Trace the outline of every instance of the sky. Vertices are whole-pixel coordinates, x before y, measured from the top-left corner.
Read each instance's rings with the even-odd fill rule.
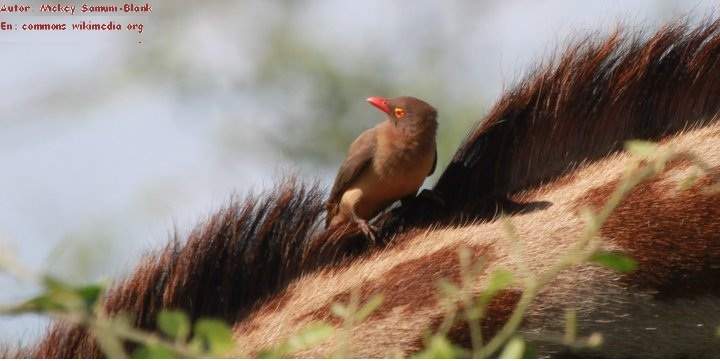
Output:
[[[268,189],[282,174],[295,173],[326,185],[331,183],[341,152],[322,163],[298,153],[289,158],[277,145],[290,141],[286,128],[304,128],[307,116],[336,101],[332,92],[317,99],[316,72],[285,71],[297,62],[313,64],[309,59],[326,59],[337,73],[360,75],[341,78],[336,86],[366,95],[364,77],[391,84],[396,89],[412,88],[450,108],[470,104],[480,110],[463,113],[440,107],[440,128],[444,124],[443,114],[460,114],[453,121],[465,128],[482,118],[484,110],[521,77],[568,42],[590,34],[605,35],[620,24],[629,30],[654,29],[666,22],[686,16],[694,22],[717,13],[715,1],[441,1],[321,0],[289,3],[264,1],[152,1],[152,14],[112,16],[0,15],[0,20],[15,23],[105,21],[144,23],[143,32],[0,32],[0,170],[0,252],[14,255],[18,261],[39,272],[48,272],[76,282],[110,279],[130,272],[142,254],[164,245],[172,229],[184,233],[235,194]],[[41,335],[48,321],[40,317],[0,317],[0,343],[30,342]],[[16,303],[38,292],[37,287],[0,274],[0,304]],[[371,127],[377,116],[359,95],[339,122],[351,123],[359,129]],[[277,59],[266,56],[277,40],[277,28],[287,38],[302,44]],[[37,7],[42,1],[24,2]]]

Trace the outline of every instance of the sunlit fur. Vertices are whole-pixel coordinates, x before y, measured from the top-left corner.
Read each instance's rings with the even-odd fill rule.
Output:
[[[355,328],[351,342],[353,354],[374,357],[410,354],[422,348],[424,331],[438,326],[445,312],[438,302],[436,286],[439,279],[444,278],[458,282],[460,276],[457,249],[467,246],[490,267],[476,287],[480,290],[489,271],[497,266],[516,271],[520,262],[535,273],[547,269],[579,239],[583,223],[577,212],[583,206],[603,203],[630,160],[626,154],[617,154],[577,170],[568,179],[524,192],[516,198],[526,202],[547,202],[547,208],[510,217],[518,229],[522,245],[520,254],[515,254],[499,220],[458,227],[430,229],[397,236],[394,247],[330,271],[310,274],[294,282],[271,303],[261,304],[251,316],[237,324],[236,333],[244,351],[268,347],[297,332],[310,321],[320,319],[340,327],[340,320],[331,314],[330,307],[334,302],[348,302],[351,291],[357,287],[363,303],[374,294],[383,294],[384,302],[368,321]],[[704,177],[698,185],[686,191],[675,191],[677,183],[690,169],[686,162],[673,163],[663,176],[639,187],[615,213],[602,230],[608,248],[627,252],[641,263],[638,272],[623,276],[597,266],[582,266],[563,273],[541,296],[531,309],[523,328],[530,339],[548,332],[562,333],[565,307],[577,309],[580,333],[602,331],[607,343],[601,354],[616,356],[685,356],[720,352],[720,343],[714,337],[715,327],[720,324],[718,285],[720,254],[720,196],[703,195],[701,188],[710,181]],[[691,148],[713,167],[720,166],[720,126],[715,125],[672,138],[669,143],[681,149]],[[487,337],[500,327],[521,294],[516,290],[505,291],[493,304],[482,330]],[[542,356],[564,351],[561,346],[541,343],[537,348]],[[333,344],[327,344],[299,356],[316,356],[333,352]],[[460,327],[451,334],[460,344],[468,341],[466,328]]]
[[[475,290],[482,289],[488,271],[501,266],[516,271],[520,263],[533,272],[544,270],[578,238],[583,225],[578,213],[584,206],[597,207],[609,197],[630,158],[620,150],[625,139],[646,139],[698,154],[713,170],[690,189],[678,191],[675,184],[693,170],[689,161],[673,161],[662,174],[635,189],[601,229],[607,248],[621,250],[639,260],[639,270],[626,276],[589,264],[562,273],[534,302],[522,326],[522,333],[530,340],[562,331],[564,309],[576,308],[580,334],[602,331],[606,345],[592,353],[604,356],[720,356],[720,341],[713,337],[720,320],[720,196],[703,192],[720,170],[720,124],[716,115],[720,107],[720,22],[714,21],[690,29],[684,24],[669,25],[650,37],[627,35],[619,32],[603,40],[586,39],[541,67],[505,95],[469,135],[434,188],[446,205],[421,200],[380,217],[382,242],[370,247],[354,229],[336,228],[320,232],[323,193],[289,181],[263,197],[236,202],[211,217],[183,242],[174,241],[165,250],[142,261],[134,273],[111,290],[106,301],[109,312],[130,311],[137,326],[152,329],[157,312],[164,307],[183,308],[195,319],[205,316],[221,317],[234,325],[239,354],[251,355],[294,334],[309,323],[320,319],[339,326],[329,307],[336,302],[347,302],[351,291],[357,288],[362,302],[374,294],[382,294],[385,302],[364,322],[354,327],[349,345],[352,356],[408,356],[422,348],[424,332],[437,327],[444,316],[436,291],[439,279],[459,280],[458,248],[467,247],[488,266]],[[54,323],[41,343],[21,354],[42,357],[99,357],[98,350],[81,329]],[[488,339],[501,327],[521,294],[517,288],[504,291],[491,303],[481,328]],[[496,215],[501,211],[508,213],[521,238],[520,252],[514,252]],[[569,351],[554,342],[534,341],[540,356],[567,355]],[[326,356],[336,351],[335,338],[295,356]],[[468,329],[460,322],[449,334],[455,342],[468,346]]]

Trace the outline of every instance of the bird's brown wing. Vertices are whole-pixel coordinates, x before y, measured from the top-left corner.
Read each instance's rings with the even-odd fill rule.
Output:
[[[351,184],[372,162],[376,146],[376,129],[372,128],[365,131],[351,144],[346,158],[340,167],[334,183],[328,200],[326,204],[326,208],[328,212],[328,221],[333,217],[336,211],[336,207],[343,194]]]

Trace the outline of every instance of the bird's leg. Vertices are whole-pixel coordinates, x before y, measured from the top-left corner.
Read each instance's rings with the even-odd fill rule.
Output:
[[[362,232],[371,242],[375,243],[376,241],[377,228],[371,225],[365,220],[360,217],[355,213],[354,208],[351,211],[351,216],[354,223],[359,227]]]

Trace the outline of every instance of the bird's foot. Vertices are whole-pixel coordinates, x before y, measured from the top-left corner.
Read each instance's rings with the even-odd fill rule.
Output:
[[[376,242],[377,236],[376,236],[378,231],[377,228],[368,223],[366,220],[360,219],[356,219],[355,222],[361,231],[365,236],[367,239],[374,243]]]

